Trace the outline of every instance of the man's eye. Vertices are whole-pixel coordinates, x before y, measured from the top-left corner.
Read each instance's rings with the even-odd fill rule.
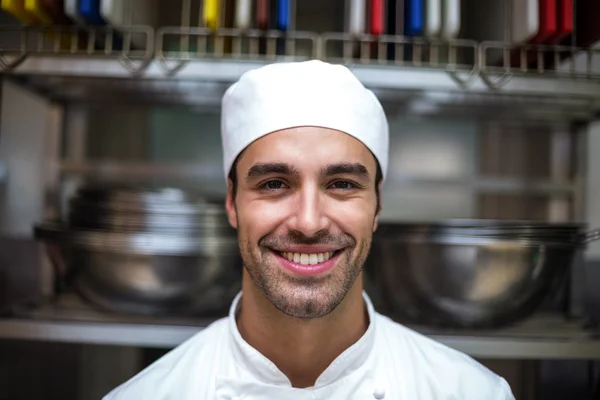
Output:
[[[261,188],[269,190],[278,190],[284,188],[286,185],[282,181],[278,180],[270,180],[261,185]]]
[[[333,189],[348,190],[356,188],[356,184],[355,186],[352,182],[346,181],[335,181],[331,186]]]

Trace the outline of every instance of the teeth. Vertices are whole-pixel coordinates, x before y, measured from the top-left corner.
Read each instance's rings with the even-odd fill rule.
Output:
[[[313,253],[309,254],[305,253],[300,253],[284,252],[281,253],[283,257],[291,261],[305,265],[314,265],[328,260],[334,256],[334,252],[319,253]]]
[[[301,253],[300,262],[300,264],[307,265],[309,265],[309,259],[310,255],[305,253]]]

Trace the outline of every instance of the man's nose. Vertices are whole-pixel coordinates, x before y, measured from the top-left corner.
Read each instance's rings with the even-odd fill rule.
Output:
[[[297,201],[295,205],[294,216],[291,221],[291,228],[300,232],[309,237],[314,235],[321,231],[329,229],[330,220],[326,213],[327,200],[317,185],[304,186],[297,194]]]

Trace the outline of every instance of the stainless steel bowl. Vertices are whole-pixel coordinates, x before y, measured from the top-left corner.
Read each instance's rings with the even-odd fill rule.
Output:
[[[117,233],[85,230],[79,231],[55,224],[46,224],[36,227],[35,233],[37,238],[60,250],[61,260],[54,258],[53,263],[65,263],[68,280],[82,296],[100,306],[114,311],[138,314],[171,315],[208,314],[225,311],[240,287],[241,269],[242,264],[236,237],[193,237],[189,236],[141,233]]]
[[[173,233],[202,236],[230,236],[235,235],[235,231],[230,225],[224,214],[218,215],[206,215],[198,217],[182,214],[152,213],[136,212],[118,212],[114,211],[105,213],[95,210],[86,213],[81,208],[70,212],[68,217],[69,225],[75,228],[98,230],[104,230],[116,232],[140,232]]]
[[[80,295],[101,307],[119,312],[147,315],[203,315],[225,312],[236,294],[240,290],[241,262],[237,248],[233,247],[221,249],[218,255],[208,256],[169,256],[138,254],[121,254],[74,248],[68,250],[68,263],[76,269],[72,273],[72,283]]]
[[[79,188],[71,200],[69,205],[72,209],[93,207],[102,210],[127,212],[132,211],[138,212],[169,213],[192,215],[200,215],[216,213],[221,215],[224,211],[224,199],[211,199],[199,194],[192,193],[173,188],[150,189],[136,188],[127,186],[101,185],[88,184]]]
[[[554,224],[524,221],[478,220],[450,220],[437,223],[416,223],[390,224],[381,226],[377,234],[385,236],[403,234],[435,236],[446,235],[464,237],[479,237],[514,240],[536,240],[577,244],[581,238],[581,232],[585,229],[585,225],[579,224]]]
[[[370,255],[365,268],[375,290],[381,291],[382,298],[391,313],[405,322],[454,327],[473,328],[496,327],[521,319],[537,309],[550,293],[557,290],[568,276],[568,272],[576,252],[581,250],[585,241],[593,239],[593,235],[586,238],[579,233],[579,243],[533,240],[521,237],[513,238],[441,234],[434,229],[428,231],[425,227],[417,233],[403,224],[383,224],[381,229],[375,234]]]

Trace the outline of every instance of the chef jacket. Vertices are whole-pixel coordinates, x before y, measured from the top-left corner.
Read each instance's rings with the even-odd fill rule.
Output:
[[[103,400],[341,400],[515,400],[506,381],[466,355],[443,345],[407,328],[376,312],[368,296],[363,294],[369,317],[369,327],[360,339],[336,358],[318,378],[312,388],[294,388],[287,377],[268,359],[244,341],[237,327],[236,316],[241,293],[233,301],[228,317],[218,320],[157,361],[139,374],[107,395]]]

